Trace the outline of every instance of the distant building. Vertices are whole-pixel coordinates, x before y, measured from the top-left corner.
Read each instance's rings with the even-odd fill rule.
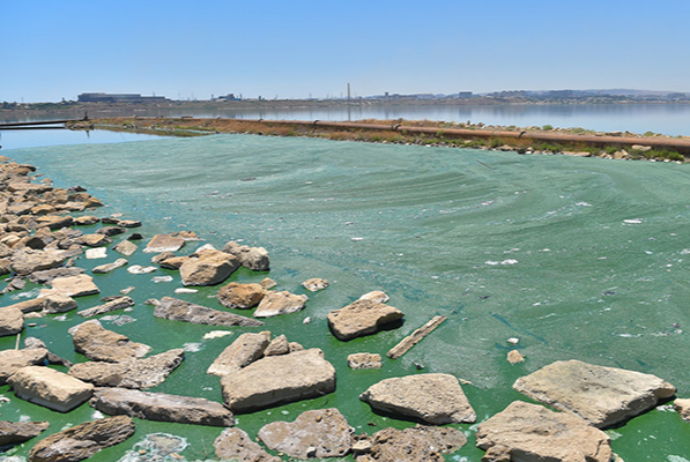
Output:
[[[96,102],[119,103],[143,103],[164,102],[168,100],[164,97],[154,96],[149,97],[138,94],[118,94],[96,93],[83,93],[78,96],[78,102]]]
[[[457,94],[458,99],[459,98],[472,98],[473,96],[473,92],[469,91],[462,91]]]

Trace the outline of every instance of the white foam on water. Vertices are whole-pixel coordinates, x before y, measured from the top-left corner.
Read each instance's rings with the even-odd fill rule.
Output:
[[[191,352],[196,352],[200,351],[203,347],[203,343],[185,343],[183,346],[184,351]]]
[[[229,331],[225,331],[217,330],[216,331],[212,331],[205,334],[204,333],[203,339],[205,340],[219,338],[232,335],[233,333]]]
[[[25,298],[27,299],[31,298],[35,298],[39,295],[40,291],[38,288],[25,292],[21,292],[11,296],[10,298],[13,300],[17,300]]]
[[[689,460],[683,457],[675,455],[668,455],[667,458],[669,462],[690,462]]]
[[[581,207],[592,207],[592,205],[586,202],[580,201],[582,202],[578,202],[574,205]]]
[[[92,419],[102,419],[106,417],[99,411],[97,410],[93,412],[91,416]]]
[[[641,224],[642,222],[642,220],[638,218],[634,219],[625,219],[622,221],[626,224]]]
[[[507,259],[503,261],[502,260],[501,265],[514,265],[518,263],[518,261],[514,259]]]

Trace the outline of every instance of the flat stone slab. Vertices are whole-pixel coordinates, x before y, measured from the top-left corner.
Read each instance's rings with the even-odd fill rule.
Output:
[[[610,462],[612,457],[609,436],[580,418],[567,413],[554,412],[539,405],[515,401],[504,410],[478,426],[476,446],[488,452],[482,460],[497,461],[519,460],[526,462],[558,461],[567,462]]]
[[[46,270],[59,267],[63,264],[68,257],[64,251],[60,250],[54,250],[46,251],[27,248],[16,250],[11,257],[12,267],[17,274],[21,276],[25,276],[36,271]]]
[[[27,401],[61,412],[68,412],[80,405],[90,398],[94,387],[90,384],[84,382],[59,371],[43,366],[29,366],[19,370],[10,377],[7,382],[13,389],[16,396]]]
[[[334,335],[339,339],[344,341],[361,336],[376,333],[384,326],[403,319],[404,313],[396,308],[370,300],[359,300],[341,309],[331,311],[327,316],[329,326]]]
[[[4,447],[19,444],[29,440],[37,436],[49,427],[49,422],[18,422],[0,421],[0,447]]]
[[[43,365],[49,353],[47,349],[42,349],[5,350],[0,350],[0,386],[5,385],[8,378],[21,369],[28,366],[39,365]]]
[[[51,435],[40,441],[33,447],[29,454],[29,461],[34,462],[75,462],[89,458],[103,449],[122,443],[135,433],[135,424],[129,416],[118,416],[104,419],[99,419],[81,424]]]
[[[360,396],[361,400],[367,402],[375,409],[393,414],[414,418],[429,424],[441,425],[452,423],[472,423],[476,421],[476,414],[466,398],[457,378],[448,374],[430,373],[383,380],[373,385]]]
[[[190,322],[196,324],[220,326],[232,326],[255,327],[265,324],[261,321],[230,313],[211,309],[206,307],[170,297],[164,297],[156,307],[154,311],[154,317],[178,321]]]
[[[134,254],[138,249],[137,245],[128,240],[124,240],[119,243],[113,247],[113,250],[117,252],[126,256],[130,256]]]
[[[81,316],[87,318],[108,313],[133,306],[135,302],[130,297],[126,296],[122,296],[108,302],[102,305],[97,306],[90,308],[77,312]]]
[[[258,444],[251,439],[244,431],[238,428],[229,428],[224,430],[218,438],[214,441],[214,445],[216,457],[222,460],[229,460],[239,462],[282,462],[280,458],[269,454]]]
[[[333,408],[329,409],[307,411],[299,415],[294,422],[271,422],[260,429],[258,435],[261,440],[269,449],[277,451],[299,459],[335,457],[342,457],[349,453],[351,448],[353,430],[338,409]]]
[[[146,392],[122,388],[99,388],[94,393],[93,397],[90,401],[91,406],[108,415],[122,415],[156,421],[226,427],[234,426],[234,418],[232,413],[220,403],[201,398]]]
[[[19,308],[10,306],[0,308],[0,337],[4,336],[15,335],[23,330],[24,322],[23,312]]]
[[[77,352],[82,354],[88,358],[95,361],[119,362],[143,357],[151,351],[151,347],[141,343],[134,342],[123,335],[103,328],[99,321],[95,320],[89,320],[70,329],[69,333],[73,335],[73,343]]]
[[[176,238],[166,234],[159,234],[154,236],[144,249],[145,253],[175,252],[179,250],[184,246],[186,241],[181,238]]]
[[[282,403],[292,402],[324,395],[335,391],[335,369],[329,362],[324,359],[322,350],[317,349],[296,351],[286,355],[266,357],[255,362],[235,373],[223,376],[221,383],[224,401],[229,408],[235,412],[246,412],[252,410],[267,408]]]
[[[460,430],[450,427],[432,427],[419,425],[403,430],[388,428],[375,433],[371,437],[365,436],[356,436],[352,448],[356,462],[442,462],[446,460],[443,454],[450,454],[458,450],[467,443],[467,438]]]
[[[92,277],[84,274],[75,276],[55,278],[51,283],[52,289],[48,290],[42,290],[40,295],[45,296],[53,294],[58,294],[74,298],[91,295],[98,294],[100,291],[94,282]]]
[[[269,340],[266,335],[259,333],[246,333],[241,335],[218,356],[207,370],[207,374],[221,376],[236,372],[262,357],[269,344]]]
[[[348,355],[348,366],[352,369],[380,369],[382,366],[382,359],[380,354],[362,353],[356,353],[354,354]]]
[[[556,409],[569,412],[578,416],[598,428],[603,428],[624,422],[635,416],[655,407],[660,399],[671,398],[675,393],[675,389],[672,385],[653,375],[615,368],[592,365],[576,360],[555,362],[527,376],[518,379],[513,386],[515,390]]]
[[[306,295],[297,295],[286,291],[274,292],[270,291],[265,294],[254,313],[254,317],[263,318],[272,317],[284,314],[294,313],[304,309],[308,298]]]
[[[68,374],[83,381],[91,383],[99,387],[114,387],[138,389],[154,387],[162,383],[174,369],[178,367],[184,359],[184,349],[174,349],[143,359],[133,359],[115,363],[109,363],[101,361],[93,361],[77,364],[71,367]]]
[[[123,258],[119,258],[115,262],[98,266],[91,271],[95,274],[105,274],[127,265],[128,261]],[[129,241],[124,241],[127,242]]]

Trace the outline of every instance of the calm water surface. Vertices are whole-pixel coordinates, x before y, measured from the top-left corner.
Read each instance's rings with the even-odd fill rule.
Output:
[[[239,416],[237,425],[255,437],[260,427],[271,420],[294,420],[303,410],[337,406],[357,432],[371,433],[391,425],[404,428],[412,423],[379,416],[357,398],[368,386],[384,378],[427,372],[446,372],[473,383],[463,387],[481,422],[522,396],[510,389],[515,379],[557,360],[574,359],[655,374],[677,386],[679,397],[690,397],[688,284],[690,165],[546,156],[519,156],[511,153],[236,135],[218,135],[210,137],[37,147],[2,151],[18,161],[34,164],[61,187],[80,184],[109,205],[98,214],[121,213],[144,222],[143,235],[192,229],[218,247],[233,238],[269,249],[273,264],[269,274],[240,270],[230,280],[256,283],[268,275],[278,283],[277,290],[305,293],[299,284],[310,277],[324,277],[332,283],[328,289],[311,295],[305,311],[268,320],[263,328],[309,347],[321,347],[338,372],[338,390],[329,396]],[[203,334],[218,329],[155,319],[145,299],[170,295],[181,285],[177,273],[166,270],[134,276],[122,269],[94,277],[104,297],[134,285],[134,322],[119,326],[104,320],[104,326],[152,346],[155,353],[187,346],[186,361],[155,391],[196,396],[221,401],[219,379],[204,372],[216,356],[245,329],[233,329],[230,337],[203,341]],[[690,461],[690,426],[665,407],[634,419],[625,426],[608,431],[615,451],[627,461]],[[344,343],[329,334],[325,315],[332,309],[341,308],[370,290],[385,290],[391,297],[390,303],[406,313],[403,327]],[[137,434],[131,440],[91,458],[96,461],[116,461],[148,433],[165,432],[187,438],[190,445],[181,454],[191,461],[205,458],[221,428],[137,421]],[[349,371],[346,355],[366,351],[385,355],[387,350],[438,313],[449,317],[445,323],[398,361],[384,359],[383,370]],[[16,399],[6,385],[0,393],[11,400],[0,408],[3,419],[51,420],[51,432],[92,418],[93,410],[86,404],[65,415]],[[77,363],[85,359],[74,352],[67,329],[83,321],[74,311],[63,317],[49,316],[24,332],[43,339],[54,352]],[[470,439],[467,445],[447,460],[479,462],[482,452],[474,448],[474,425],[457,425]],[[216,308],[217,287],[178,297]],[[512,367],[506,360],[512,336],[527,362]],[[30,285],[23,293],[3,296],[3,306],[36,293]],[[119,256],[112,251],[106,260],[81,260],[78,265],[89,268],[114,260]],[[79,299],[80,310],[100,303],[98,295]],[[130,264],[147,264],[150,256],[139,252],[130,258]],[[151,277],[172,274],[175,282],[154,284]],[[15,337],[0,339],[0,348],[14,348]],[[27,455],[32,443],[13,450],[18,455]]]

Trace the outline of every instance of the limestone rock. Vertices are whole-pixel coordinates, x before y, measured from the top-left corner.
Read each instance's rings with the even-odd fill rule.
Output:
[[[49,216],[42,216],[37,218],[36,222],[40,225],[46,226],[52,230],[58,230],[62,228],[72,226],[74,219],[70,216],[47,215]]]
[[[329,285],[329,282],[325,279],[319,278],[312,278],[307,280],[301,284],[304,288],[312,292],[314,292],[326,289]]]
[[[674,407],[676,411],[680,413],[683,420],[690,423],[690,399],[676,399],[674,403]]]
[[[96,231],[97,234],[100,234],[106,236],[114,236],[125,233],[125,229],[121,227],[117,226],[106,226]]]
[[[233,282],[220,289],[217,297],[219,302],[224,306],[228,308],[243,309],[251,308],[259,304],[264,297],[266,292],[260,284],[250,283],[252,284],[241,284]]]
[[[128,240],[124,240],[119,243],[113,247],[113,250],[126,256],[130,256],[134,254],[138,249],[137,245]]]
[[[165,234],[158,234],[153,237],[144,250],[144,252],[149,253],[175,252],[182,248],[185,244],[185,240],[181,238],[175,238]]]
[[[317,349],[293,352],[287,355],[266,357],[254,362],[246,367],[235,373],[224,376],[221,380],[224,401],[229,408],[235,412],[242,412],[270,407],[280,403],[286,403],[319,396],[333,392],[335,388],[335,369],[329,362],[324,359],[322,350]]]
[[[235,255],[239,260],[241,265],[249,269],[257,271],[268,271],[270,267],[270,263],[268,253],[264,247],[254,247],[244,246],[230,240],[223,248],[223,252]]]
[[[269,278],[264,278],[260,283],[261,287],[265,290],[269,290],[277,286],[277,283],[273,280]]]
[[[567,413],[557,413],[538,405],[515,401],[504,410],[478,426],[476,446],[488,452],[482,461],[518,460],[526,462],[556,461],[569,462],[610,462],[612,455],[609,437],[603,432],[589,425],[583,420]]]
[[[444,454],[453,453],[467,443],[467,439],[461,431],[450,427],[431,427],[418,425],[404,430],[387,428],[376,433],[370,437],[356,437],[352,447],[356,462],[445,462]]]
[[[107,245],[113,241],[105,235],[101,234],[86,234],[76,239],[76,243],[81,245],[85,245],[91,247],[99,247]]]
[[[126,416],[118,416],[110,418],[100,419],[91,422],[87,422],[49,436],[35,445],[29,453],[29,462],[76,462],[90,457],[103,449],[122,443],[135,433],[135,425],[132,419]]]
[[[48,284],[58,277],[68,277],[77,276],[84,273],[85,269],[74,267],[69,268],[65,267],[61,267],[47,270],[36,271],[28,276],[28,280],[36,284]]]
[[[47,347],[43,341],[37,338],[33,337],[26,337],[24,340],[25,350],[47,350]],[[73,364],[69,361],[58,356],[49,351],[48,352],[45,359],[48,363],[61,365],[70,368]]]
[[[308,299],[307,295],[298,295],[285,291],[278,292],[267,292],[259,304],[254,313],[255,317],[263,318],[270,317],[297,312],[305,308],[305,305]]]
[[[359,300],[368,300],[373,301],[379,303],[385,303],[390,300],[389,296],[382,291],[371,291],[361,296]]]
[[[72,328],[68,331],[73,335],[73,341],[76,351],[82,354],[88,358],[95,361],[120,362],[136,358],[141,358],[151,351],[151,347],[140,343],[133,342],[125,336],[103,328],[99,321],[95,320],[89,320]]]
[[[0,350],[0,386],[7,384],[7,379],[19,370],[25,367],[44,364],[48,354],[48,350],[44,349],[26,349],[22,350]]]
[[[95,267],[92,271],[95,274],[105,274],[122,267],[128,265],[128,260],[121,258],[109,264],[106,264]]]
[[[49,250],[51,251],[36,250],[29,248],[24,248],[15,252],[11,258],[13,270],[19,275],[24,276],[36,271],[44,270],[59,267],[64,263],[67,257],[63,251],[59,250]]]
[[[146,392],[123,388],[100,388],[95,391],[93,398],[89,401],[91,406],[108,415],[122,415],[156,421],[226,427],[234,425],[234,415],[220,403],[201,398]]]
[[[441,425],[451,423],[472,423],[476,421],[476,415],[468,401],[457,379],[450,374],[431,373],[386,379],[373,385],[360,396],[361,400],[367,402],[375,409],[394,414],[418,419],[429,424]]]
[[[93,361],[81,363],[72,366],[68,373],[72,376],[100,387],[116,387],[137,389],[154,387],[162,383],[173,370],[178,367],[184,359],[184,349],[174,349],[143,359],[131,359],[116,363],[110,363],[99,361]]]
[[[224,430],[214,443],[216,457],[222,460],[229,460],[239,462],[282,462],[279,457],[272,456],[265,451],[260,445],[251,440],[247,433],[238,428],[229,428]]]
[[[90,215],[86,216],[82,216],[74,218],[74,224],[77,225],[83,226],[95,224],[99,222],[100,220],[98,217]]]
[[[52,289],[41,291],[41,295],[58,294],[74,298],[91,295],[98,294],[100,291],[93,281],[93,278],[87,275],[84,274],[76,276],[55,278],[51,283]]]
[[[556,409],[569,412],[578,416],[598,428],[603,428],[623,422],[656,406],[659,400],[672,397],[675,393],[675,387],[653,375],[615,368],[592,365],[576,360],[556,362],[516,381],[513,388],[535,400],[551,406]]]
[[[517,350],[511,350],[508,354],[507,356],[507,360],[512,364],[516,364],[521,363],[525,361],[524,356]]]
[[[207,374],[222,376],[227,374],[236,372],[262,357],[264,352],[269,344],[269,340],[266,335],[253,333],[245,333],[240,336],[220,354],[207,370]]]
[[[97,247],[95,248],[90,248],[85,251],[85,258],[88,259],[100,259],[107,258],[107,248],[103,247]]]
[[[31,439],[37,436],[49,427],[49,422],[32,422],[18,423],[6,421],[0,421],[0,447],[5,447],[22,443]]]
[[[180,274],[182,279],[183,285],[187,286],[192,285],[213,285],[218,284],[224,281],[239,267],[239,260],[233,255],[218,251],[208,249],[197,254],[196,258],[191,258],[185,261],[180,267]]]
[[[266,348],[264,352],[264,356],[277,356],[286,354],[290,353],[290,345],[285,335],[280,335],[272,340]]]
[[[254,327],[263,325],[263,322],[231,313],[223,312],[205,307],[181,300],[170,297],[164,297],[156,307],[154,311],[154,317],[178,321],[183,321],[197,324],[221,326],[233,326]]]
[[[66,374],[47,367],[37,366],[27,366],[14,373],[7,381],[13,389],[16,396],[27,401],[61,412],[69,412],[89,399],[93,390],[93,385],[88,384]]]
[[[381,327],[403,319],[404,315],[401,311],[396,308],[380,303],[369,300],[359,300],[341,309],[331,311],[327,316],[329,326],[336,337],[341,340],[349,340],[353,338],[378,332]]]
[[[78,305],[76,301],[72,297],[58,293],[54,294],[50,294],[40,299],[43,300],[42,309],[42,313],[47,314],[64,313],[76,309]]]
[[[81,316],[87,318],[95,316],[130,307],[134,305],[134,301],[129,297],[125,296],[121,296],[114,299],[104,304],[84,310],[77,312]]]
[[[382,359],[380,354],[362,353],[356,353],[348,356],[348,366],[352,369],[380,369],[382,366]]]
[[[174,270],[179,270],[184,263],[191,258],[188,256],[183,256],[175,257],[177,256],[173,256],[163,259],[159,260],[158,263],[162,268]]]
[[[353,430],[349,425],[347,421],[336,408],[307,411],[299,415],[293,423],[283,422],[272,422],[261,428],[258,435],[262,442],[269,448],[299,459],[335,457],[342,457],[350,452]]]
[[[157,268],[153,266],[148,266],[134,265],[127,268],[127,272],[131,274],[139,275],[142,274],[148,274],[157,271]]]
[[[24,318],[21,310],[13,306],[8,306],[0,308],[0,337],[4,336],[13,335],[22,332],[24,325]]]

